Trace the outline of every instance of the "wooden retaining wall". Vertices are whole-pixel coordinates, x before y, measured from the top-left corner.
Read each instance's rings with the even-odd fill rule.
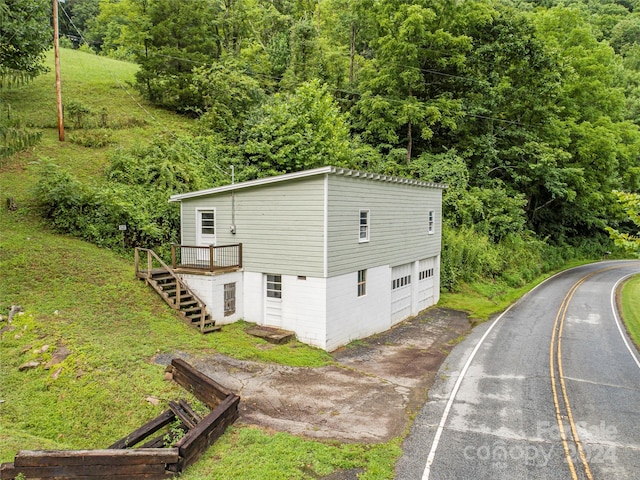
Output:
[[[0,466],[0,480],[11,480],[21,474],[27,479],[56,479],[95,480],[99,478],[145,480],[165,479],[178,474],[197,461],[201,454],[221,436],[224,432],[238,417],[238,406],[240,398],[182,360],[173,359],[171,369],[174,380],[211,408],[211,412],[202,419],[186,401],[169,402],[169,409],[141,427],[103,450],[43,451],[19,451],[12,463],[5,463]],[[176,420],[180,420],[181,426],[186,432],[173,448],[163,448],[164,434],[148,439]]]

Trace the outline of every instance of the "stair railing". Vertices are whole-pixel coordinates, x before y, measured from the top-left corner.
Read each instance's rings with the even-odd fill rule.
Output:
[[[134,254],[135,256],[135,272],[137,277],[144,278],[146,283],[149,284],[152,277],[154,261],[161,266],[162,269],[167,271],[176,281],[176,299],[173,308],[180,311],[181,291],[183,287],[197,302],[201,309],[200,326],[200,331],[204,332],[205,319],[206,313],[206,305],[174,272],[153,250],[136,246]],[[140,268],[140,253],[147,253],[146,265],[147,267],[146,272]]]

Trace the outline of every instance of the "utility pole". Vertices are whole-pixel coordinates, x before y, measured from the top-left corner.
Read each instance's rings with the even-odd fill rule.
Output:
[[[53,17],[54,39],[55,72],[56,78],[56,88],[57,108],[59,141],[64,142],[64,126],[63,113],[61,89],[60,67],[59,48],[59,39],[58,16],[58,0],[53,0]]]

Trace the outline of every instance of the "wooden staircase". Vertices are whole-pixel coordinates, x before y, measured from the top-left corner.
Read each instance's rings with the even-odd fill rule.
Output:
[[[214,320],[206,310],[206,305],[189,288],[151,249],[136,248],[136,276],[144,281],[158,292],[168,305],[172,307],[183,321],[204,333],[220,330],[222,328],[216,325]],[[147,269],[140,268],[140,255],[143,251],[147,253]]]

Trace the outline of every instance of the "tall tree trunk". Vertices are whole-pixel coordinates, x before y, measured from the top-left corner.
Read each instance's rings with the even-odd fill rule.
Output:
[[[411,163],[412,153],[412,123],[410,120],[408,124],[407,135],[408,139],[407,146],[407,164]]]
[[[407,163],[408,165],[411,161],[412,153],[412,123],[410,119],[408,123],[407,134]],[[412,96],[412,89],[409,85],[408,97],[411,98]]]
[[[349,79],[351,85],[354,81],[354,72],[355,52],[356,48],[355,46],[355,42],[357,30],[356,26],[353,24],[351,25],[350,40],[350,54],[349,75]]]

